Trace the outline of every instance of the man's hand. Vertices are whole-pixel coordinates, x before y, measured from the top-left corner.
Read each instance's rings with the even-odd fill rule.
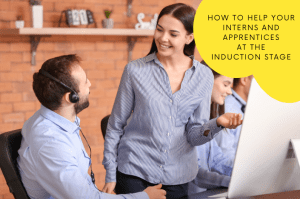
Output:
[[[159,184],[154,186],[148,187],[144,190],[148,195],[150,199],[166,199],[166,191],[162,189],[161,190],[162,184]]]
[[[106,193],[113,194],[113,191],[116,185],[116,182],[108,182],[110,183],[106,183],[102,190],[102,192]]]
[[[222,115],[217,119],[217,125],[219,126],[221,125],[226,128],[233,129],[238,128],[236,127],[240,125],[241,123],[242,125],[243,120],[241,120],[242,116],[241,114],[231,113],[226,113]]]

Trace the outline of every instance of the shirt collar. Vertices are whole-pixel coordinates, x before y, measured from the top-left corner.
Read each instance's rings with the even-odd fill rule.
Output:
[[[154,60],[156,57],[156,53],[155,52],[151,54],[150,54],[145,57],[145,62],[148,62]]]
[[[148,56],[145,57],[145,61],[146,63],[154,60],[154,62],[163,68],[163,66],[158,59],[156,55],[156,52],[152,52],[154,53],[148,55]],[[192,68],[194,67],[198,67],[198,63],[195,59],[193,55],[190,55],[192,56],[188,56],[193,60],[193,64]]]
[[[41,106],[40,111],[41,109],[41,115],[57,125],[67,132],[72,133],[76,132],[80,129],[79,124],[80,124],[80,120],[76,115],[76,120],[78,124],[78,126],[74,121],[74,123],[70,121],[64,117],[58,114],[42,105]]]
[[[236,97],[243,105],[246,105],[246,103],[236,92],[232,89],[231,88],[232,92],[232,95]]]

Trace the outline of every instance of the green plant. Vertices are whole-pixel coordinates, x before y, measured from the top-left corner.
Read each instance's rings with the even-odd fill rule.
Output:
[[[105,16],[107,19],[109,18],[111,13],[112,13],[112,10],[104,10]]]
[[[39,0],[30,0],[30,5],[41,5],[41,1]]]

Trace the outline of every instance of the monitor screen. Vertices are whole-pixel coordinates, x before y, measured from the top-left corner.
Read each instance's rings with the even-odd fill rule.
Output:
[[[300,139],[300,102],[292,103],[286,103],[280,102],[272,98],[262,90],[253,77],[250,90],[238,145],[232,174],[228,192],[228,198],[245,197],[295,190],[300,190],[300,168],[291,144],[291,139]]]

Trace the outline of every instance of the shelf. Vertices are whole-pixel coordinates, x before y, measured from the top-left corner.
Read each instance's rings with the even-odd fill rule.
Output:
[[[21,28],[19,29],[0,29],[0,35],[37,35],[41,36],[54,35],[106,35],[125,36],[153,36],[154,34],[154,30],[147,30],[125,29],[113,29],[91,28]]]
[[[114,36],[128,36],[128,62],[131,62],[132,51],[136,41],[136,38],[132,39],[132,37],[136,37],[153,36],[154,34],[154,30],[147,30],[125,29],[114,29],[92,28],[22,28],[18,29],[0,29],[0,35],[17,36],[23,35],[26,36],[30,36],[31,49],[32,57],[31,61],[32,65],[36,65],[35,59],[36,51],[41,37],[45,36],[60,35],[93,35]]]

